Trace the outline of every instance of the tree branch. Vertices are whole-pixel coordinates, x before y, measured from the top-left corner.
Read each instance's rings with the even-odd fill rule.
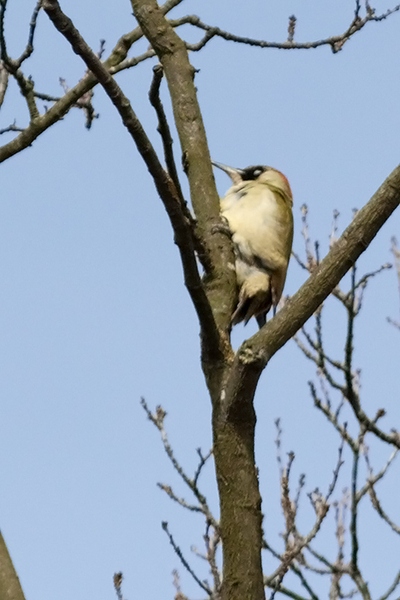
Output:
[[[234,263],[232,244],[223,233],[212,233],[216,224],[220,223],[220,214],[219,199],[214,180],[204,126],[194,83],[195,71],[189,61],[185,44],[178,36],[171,25],[161,12],[155,0],[131,0],[132,8],[142,30],[154,49],[163,67],[168,84],[175,121],[181,145],[184,166],[189,182],[192,203],[198,224],[197,229],[200,238],[204,243],[210,258],[212,269],[206,280],[206,291],[218,325],[227,335],[230,329],[230,325],[235,299],[236,279],[234,271],[226,266]],[[203,368],[207,369],[207,347],[203,352]],[[215,364],[209,377],[215,378]]]
[[[172,180],[162,167],[154,150],[141,124],[133,110],[128,99],[124,94],[107,69],[86,43],[69,18],[63,13],[57,0],[43,0],[43,8],[55,26],[70,43],[75,53],[81,57],[107,93],[120,115],[123,122],[133,139],[154,181],[158,193],[170,219],[175,236],[175,242],[179,248],[184,274],[185,282],[200,321],[203,338],[211,356],[217,357],[221,355],[220,338],[209,303],[206,296],[198,270],[193,244],[190,226],[182,212],[179,197]]]
[[[314,49],[323,46],[329,46],[333,53],[340,51],[348,40],[368,23],[372,21],[381,21],[387,18],[394,13],[400,10],[400,4],[378,16],[373,12],[368,11],[364,18],[360,18],[359,14],[356,14],[350,25],[343,34],[311,42],[298,43],[293,41],[295,16],[290,17],[289,34],[288,39],[284,42],[270,42],[263,40],[258,40],[242,36],[238,36],[223,30],[218,27],[208,25],[201,21],[200,18],[194,15],[190,15],[174,20],[170,20],[174,28],[185,24],[190,24],[206,32],[205,36],[196,44],[187,44],[188,49],[192,51],[197,51],[204,47],[212,38],[219,37],[225,40],[261,48],[271,48],[289,50],[301,50]]]
[[[69,110],[76,105],[80,98],[96,86],[98,82],[93,74],[89,74],[81,80],[66,94],[42,115],[32,122],[13,140],[0,148],[0,163],[30,146],[46,130],[64,117]],[[143,37],[142,30],[138,27],[121,37],[108,58],[103,64],[112,75],[124,69],[130,68],[156,55],[151,48],[138,57],[126,58],[131,46]],[[160,7],[161,13],[166,14],[184,0],[168,0]],[[0,48],[3,54],[2,44],[5,50],[5,41],[2,26],[2,19],[4,11],[0,13]],[[0,67],[0,101],[1,99],[1,71]],[[5,6],[6,2],[2,0]]]
[[[0,531],[0,596],[1,600],[25,600],[19,579],[15,570],[3,537]]]
[[[381,186],[371,199],[357,214],[351,223],[323,260],[296,294],[288,300],[276,316],[254,336],[242,344],[235,357],[235,363],[226,387],[226,397],[230,399],[230,405],[226,403],[224,409],[226,414],[235,410],[235,398],[239,397],[233,392],[244,387],[250,389],[255,388],[262,371],[274,354],[290,339],[316,310],[369,245],[379,230],[400,203],[400,167],[397,167]],[[371,421],[368,427],[383,439]],[[391,443],[397,443],[394,435],[385,439]],[[367,416],[360,411],[359,418],[365,421]]]
[[[169,531],[167,522],[163,522],[162,525],[163,530],[165,531],[173,548],[183,565],[193,578],[196,582],[208,595],[210,597],[212,596],[212,592],[208,585],[200,580],[195,573],[183,555],[182,551],[176,543],[172,535]]]
[[[175,457],[173,450],[168,440],[168,437],[164,427],[164,420],[167,413],[158,405],[155,415],[151,412],[144,398],[141,398],[141,404],[145,411],[149,419],[157,428],[160,432],[164,448],[172,464],[184,482],[189,488],[199,502],[200,507],[194,507],[175,495],[170,487],[162,484],[158,484],[160,488],[168,494],[171,498],[190,510],[203,513],[206,518],[207,523],[211,524],[217,532],[219,529],[219,524],[213,516],[209,508],[206,498],[200,491],[198,487],[198,478],[202,467],[210,454],[206,458],[201,460],[193,479],[187,475]]]
[[[163,76],[163,69],[161,64],[157,64],[153,69],[153,79],[149,93],[149,99],[156,112],[158,119],[158,131],[161,137],[163,145],[165,162],[167,167],[167,170],[174,184],[181,202],[182,211],[190,224],[193,237],[193,243],[198,257],[205,271],[209,272],[211,268],[210,261],[205,248],[201,241],[196,234],[196,222],[191,213],[184,198],[179,179],[174,158],[173,149],[173,141],[168,123],[159,93],[161,81]]]
[[[400,250],[397,245],[397,241],[395,237],[393,237],[391,241],[391,250],[394,256],[395,260],[395,265],[397,273],[399,292],[399,297],[400,295]],[[400,329],[400,322],[396,322],[389,317],[386,319],[397,328]]]

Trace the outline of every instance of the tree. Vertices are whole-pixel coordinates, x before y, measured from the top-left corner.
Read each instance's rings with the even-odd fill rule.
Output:
[[[18,62],[10,59],[2,36],[3,86],[5,90],[6,72],[15,78],[26,101],[31,121],[22,133],[0,150],[1,159],[5,160],[25,148],[76,104],[85,111],[87,125],[92,125],[94,114],[90,91],[98,80],[111,99],[147,165],[171,221],[182,262],[186,284],[200,323],[202,347],[202,366],[213,406],[214,455],[221,503],[221,532],[224,551],[224,573],[221,598],[264,598],[264,581],[261,565],[262,536],[260,498],[254,455],[255,415],[253,405],[254,394],[260,375],[271,359],[313,314],[359,257],[398,204],[398,170],[394,170],[369,203],[357,213],[349,227],[320,264],[316,257],[306,265],[313,273],[304,285],[260,332],[252,336],[234,353],[230,344],[230,318],[236,300],[234,273],[228,266],[234,260],[229,238],[214,230],[219,221],[219,202],[212,174],[206,139],[193,80],[196,72],[188,61],[185,44],[172,28],[187,24],[202,28],[206,33],[201,42],[188,46],[193,51],[198,50],[215,36],[230,39],[235,38],[192,17],[168,22],[163,14],[178,3],[167,3],[162,10],[152,1],[131,3],[140,28],[121,38],[111,56],[103,64],[90,49],[56,2],[44,0],[43,9],[83,60],[90,71],[73,90],[68,90],[60,100],[44,94],[38,96],[54,104],[41,117],[37,112],[34,84],[19,71],[31,52],[31,40]],[[163,70],[158,69],[154,73],[152,90],[163,140],[168,172],[164,170],[129,102],[111,75],[154,55],[156,51]],[[175,121],[181,144],[184,170],[188,176],[195,222],[186,206],[172,161],[169,137],[158,100],[158,89],[163,72],[168,83]],[[384,19],[399,7],[378,16],[367,3],[364,13],[357,1],[352,20],[345,33],[304,47],[326,45],[337,53],[353,35],[372,21]],[[347,398],[365,433],[372,432],[397,448],[397,433],[382,433],[376,422],[359,406],[349,363],[346,385]],[[277,573],[268,583],[277,588],[286,571],[299,557],[302,547],[287,549]],[[152,45],[139,58],[127,59],[127,51],[142,34],[142,30]],[[317,531],[328,510],[328,503],[321,496],[315,501]],[[293,50],[304,46],[294,43],[295,18],[289,18],[289,39],[279,47]],[[353,577],[360,593],[367,598],[366,583],[353,559]],[[31,22],[30,35],[33,36],[40,5],[38,3]],[[356,292],[350,290],[348,297],[351,313]],[[201,278],[196,255],[206,274]],[[325,357],[315,348],[319,362]],[[255,44],[246,38],[234,41]],[[161,425],[162,411],[155,420]],[[282,481],[289,475],[282,469]],[[13,125],[3,129],[14,130],[19,126]],[[3,1],[3,18],[6,5]]]

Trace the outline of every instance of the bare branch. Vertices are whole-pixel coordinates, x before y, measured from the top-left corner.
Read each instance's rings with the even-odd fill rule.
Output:
[[[53,102],[57,102],[61,100],[61,97],[57,96],[54,96],[47,94],[34,91],[34,95],[35,97],[44,101]]]
[[[221,587],[221,577],[216,561],[216,553],[221,541],[220,532],[217,530],[213,529],[213,535],[210,537],[209,533],[211,525],[207,524],[206,532],[204,536],[206,547],[207,554],[206,555],[206,559],[210,565],[211,571],[214,581],[215,594],[212,596],[216,600],[219,596],[220,591]]]
[[[160,483],[157,483],[157,486],[161,489],[173,500],[186,509],[193,512],[199,512],[204,513],[203,509],[199,506],[189,504],[187,501],[182,498],[177,496],[169,485]]]
[[[173,153],[173,141],[163,106],[159,94],[160,86],[163,76],[163,68],[161,64],[158,64],[153,67],[153,78],[149,93],[149,99],[156,112],[158,120],[158,127],[157,129],[160,134],[162,140],[164,151],[164,156],[168,172],[175,185],[178,194],[183,205],[186,205],[183,195],[180,184]]]
[[[200,461],[197,468],[195,473],[193,479],[194,484],[197,486],[198,480],[202,470],[208,460],[213,454],[213,449],[211,448],[209,452],[204,456],[203,456],[200,448],[198,448],[197,450],[198,456],[199,454]]]
[[[396,589],[399,586],[400,582],[400,571],[399,571],[396,576],[393,583],[389,588],[385,594],[381,596],[378,600],[387,600],[389,597]]]
[[[397,241],[395,237],[393,237],[391,241],[391,251],[393,254],[395,258],[395,265],[397,273],[399,290],[399,298],[400,296],[400,250],[397,245]],[[393,321],[392,319],[388,317],[387,319],[389,323],[390,323],[396,327],[396,328],[400,329],[400,322]]]
[[[315,270],[317,264],[317,260],[314,251],[313,246],[311,242],[309,234],[308,213],[308,208],[306,204],[301,205],[301,212],[302,228],[301,233],[304,240],[306,256],[307,258],[306,268],[310,274]]]
[[[36,25],[37,16],[41,5],[41,1],[38,2],[32,16],[31,20],[28,44],[20,58],[17,60],[12,59],[8,54],[6,46],[4,27],[4,17],[7,4],[7,0],[1,0],[0,5],[0,59],[4,68],[14,77],[20,89],[21,94],[25,99],[30,116],[30,121],[33,122],[40,116],[35,102],[35,98],[33,93],[34,85],[31,79],[24,76],[20,68],[23,61],[32,53],[33,49],[29,44],[33,39],[34,32]]]
[[[335,564],[331,563],[322,555],[315,550],[309,545],[308,545],[306,549],[315,558],[325,565],[330,572],[334,573],[338,570]]]
[[[5,62],[9,59],[6,46],[4,27],[4,18],[7,5],[7,0],[0,0],[0,59]]]
[[[387,18],[394,13],[400,10],[400,4],[378,16],[373,13],[367,12],[364,18],[360,18],[358,11],[347,30],[342,34],[311,42],[299,43],[294,42],[291,38],[290,30],[288,39],[284,42],[270,42],[263,40],[258,40],[246,37],[238,36],[223,30],[217,27],[208,25],[201,21],[200,18],[194,15],[190,15],[171,21],[172,27],[178,27],[186,24],[190,24],[206,32],[205,36],[196,44],[187,44],[188,49],[195,51],[202,49],[212,38],[219,37],[225,40],[261,48],[272,48],[289,50],[314,49],[323,46],[329,46],[333,53],[340,51],[349,39],[371,21],[381,21]]]
[[[358,409],[360,406],[359,398],[354,388],[353,381],[352,363],[353,349],[353,336],[355,312],[354,310],[355,296],[356,266],[354,265],[351,271],[351,289],[349,295],[349,302],[347,307],[348,313],[348,324],[345,348],[345,359],[344,363],[345,367],[345,372],[346,388],[345,395],[351,405]]]
[[[329,239],[329,248],[331,249],[336,242],[338,238],[337,236],[338,226],[338,219],[340,215],[339,211],[334,209],[333,213],[333,217],[332,228],[331,233]]]
[[[299,478],[298,487],[297,489],[295,498],[294,503],[296,513],[297,513],[299,508],[300,500],[301,493],[305,485],[305,474],[301,474]]]
[[[0,109],[2,105],[3,104],[8,85],[9,74],[2,61],[0,59]]]
[[[25,600],[19,579],[13,564],[3,537],[0,531],[0,598],[15,600]]]
[[[363,600],[372,600],[371,597],[368,586],[367,582],[365,581],[360,572],[361,571],[356,571],[351,573],[351,576],[354,582],[357,586],[359,592],[361,593]]]
[[[293,15],[289,17],[288,31],[288,35],[287,42],[292,43],[293,43],[294,39],[296,22],[297,18]]]
[[[175,600],[188,600],[188,598],[182,593],[180,584],[180,580],[179,575],[177,570],[173,570],[172,575],[173,573],[173,584],[176,590]]]
[[[389,458],[387,462],[381,470],[375,475],[373,475],[372,469],[369,467],[370,474],[368,478],[367,482],[357,493],[357,502],[359,502],[363,496],[369,493],[370,489],[374,487],[375,484],[383,478],[394,459],[399,451],[397,447],[392,453]],[[367,455],[366,457],[367,461]]]
[[[176,126],[182,150],[182,159],[189,182],[192,205],[197,221],[197,230],[207,249],[213,269],[205,280],[207,295],[214,312],[215,319],[227,343],[222,347],[231,358],[233,353],[228,340],[231,327],[231,318],[236,297],[236,279],[234,270],[228,266],[234,264],[233,245],[226,235],[215,231],[214,226],[221,223],[219,198],[215,185],[205,130],[194,83],[195,69],[190,63],[187,50],[183,41],[174,30],[170,23],[161,13],[155,0],[131,0],[132,7],[137,20],[163,66],[169,89]],[[208,382],[216,377],[216,369],[208,370],[209,359],[208,354],[212,349],[212,345],[203,343],[202,362]]]
[[[14,123],[7,127],[2,129],[0,129],[0,135],[10,132],[19,132],[23,131],[23,129],[16,126],[15,121]]]
[[[218,523],[213,516],[210,510],[206,499],[202,493],[198,489],[197,484],[198,476],[192,479],[187,476],[182,467],[176,459],[164,427],[164,421],[166,413],[161,406],[157,406],[156,415],[151,412],[144,398],[141,398],[141,404],[149,419],[157,428],[160,432],[164,448],[173,466],[187,486],[190,488],[200,505],[201,511],[205,516],[207,521],[217,530],[219,529]],[[173,499],[187,508],[198,511],[198,508],[188,508],[193,505],[184,505],[187,503],[173,494],[172,489],[168,486],[163,487],[161,484],[158,485]]]
[[[298,594],[279,584],[278,588],[274,588],[269,600],[273,600],[274,597],[277,592],[295,600],[308,600],[304,597]],[[267,582],[265,582],[265,585],[269,587],[273,587],[274,586]]]
[[[321,495],[318,502],[314,503],[314,507],[317,513],[317,517],[314,525],[310,532],[307,535],[296,540],[292,547],[284,552],[281,558],[281,565],[271,575],[264,579],[266,585],[272,584],[277,581],[281,580],[289,568],[291,562],[296,559],[303,549],[307,547],[317,534],[321,526],[324,519],[329,511],[329,506]]]
[[[164,156],[168,172],[174,184],[181,203],[182,212],[190,224],[193,238],[193,243],[199,259],[205,271],[210,273],[211,267],[210,260],[205,247],[195,232],[196,228],[196,222],[191,213],[184,198],[180,184],[173,153],[173,141],[163,106],[159,94],[160,86],[163,75],[163,67],[159,62],[153,69],[153,80],[150,88],[149,95],[150,102],[155,109],[158,119],[158,127],[157,129],[161,136],[164,150]]]
[[[301,571],[296,565],[292,562],[289,567],[292,572],[299,578],[303,586],[308,592],[312,600],[319,600],[318,596],[314,593]],[[276,586],[276,582],[271,582],[269,577],[265,576],[264,579],[264,585],[268,587],[272,588],[276,591],[284,593],[286,595],[290,595],[285,592],[282,592],[282,589],[287,589],[280,586],[277,591]],[[274,557],[280,561],[282,561],[282,555],[275,551],[264,539],[263,542],[263,548],[269,551]]]
[[[280,426],[280,420],[279,418],[275,420],[275,425],[277,432],[275,441],[276,449],[276,456],[278,464],[280,476],[281,478],[283,474],[283,464],[281,451],[282,435],[282,430]]]
[[[347,424],[342,425],[338,422],[338,418],[335,413],[332,412],[330,408],[327,404],[323,404],[318,396],[314,385],[312,382],[308,382],[309,384],[311,394],[314,401],[315,406],[323,412],[328,419],[334,426],[339,433],[346,441],[352,449],[352,450],[356,449],[357,445],[355,441],[350,435],[347,430]]]
[[[328,501],[332,494],[336,486],[340,470],[344,462],[342,459],[343,452],[345,439],[342,436],[342,440],[338,450],[338,459],[337,464],[333,472],[333,478],[328,490],[327,496],[326,497],[326,501]]]
[[[62,11],[57,0],[43,0],[43,8],[56,27],[68,40],[76,53],[82,57],[88,67],[103,87],[121,116],[123,122],[133,139],[153,178],[158,193],[163,203],[171,222],[175,235],[175,241],[179,249],[185,278],[185,282],[201,324],[203,341],[210,355],[222,359],[221,339],[215,322],[214,317],[201,280],[194,251],[191,229],[180,207],[180,201],[173,183],[171,179],[162,167],[154,150],[148,138],[131,106],[129,101],[103,64],[86,43],[71,21]]]
[[[349,495],[348,490],[344,490],[343,495],[340,501],[337,506],[336,511],[335,517],[336,523],[336,532],[335,532],[338,545],[338,553],[335,565],[339,571],[343,566],[344,555],[345,529],[345,517],[349,504]],[[339,581],[336,582],[339,584]]]
[[[392,264],[388,263],[383,264],[380,268],[366,274],[355,284],[354,290],[356,290],[360,287],[365,288],[369,280],[370,279],[381,273],[382,271],[387,270],[392,268]]]
[[[123,596],[121,586],[122,586],[123,576],[122,572],[119,572],[114,574],[113,578],[114,588],[115,588],[118,600],[123,600]]]
[[[31,145],[37,137],[62,118],[71,108],[75,107],[79,99],[90,91],[98,83],[95,75],[91,74],[84,78],[43,115],[37,117],[35,121],[30,123],[15,139],[0,148],[0,163]],[[109,57],[103,64],[112,75],[124,69],[133,67],[145,60],[156,55],[151,48],[141,55],[125,60],[128,52],[134,43],[143,37],[142,30],[138,27],[130,32],[121,36]],[[6,0],[1,0],[0,5],[0,51],[3,56],[3,44],[5,50],[5,43],[2,26]],[[182,0],[167,0],[160,8],[161,13],[166,14],[173,8],[182,2]]]
[[[357,510],[358,506],[357,497],[357,480],[358,472],[359,452],[358,447],[353,450],[353,461],[351,481],[351,520],[350,524],[351,546],[351,564],[353,573],[358,571],[358,550],[359,548],[357,530]]]
[[[400,527],[393,522],[386,513],[383,509],[380,503],[373,487],[369,488],[369,493],[371,500],[373,506],[382,519],[386,521],[386,522],[394,532],[400,535]]]
[[[290,535],[295,527],[296,507],[295,503],[291,501],[289,489],[289,482],[291,467],[295,457],[294,453],[290,452],[288,456],[288,462],[281,475],[281,504],[283,513],[285,520],[286,530],[284,536],[285,543],[287,544]]]
[[[37,21],[38,15],[42,4],[42,0],[38,0],[38,1],[32,15],[30,23],[29,33],[27,45],[20,57],[16,62],[18,67],[32,54],[33,50],[33,43],[34,37]]]
[[[206,582],[202,582],[197,576],[187,561],[184,557],[180,548],[175,542],[173,537],[169,531],[167,522],[163,522],[162,527],[168,536],[170,542],[175,552],[179,558],[181,562],[185,568],[190,574],[197,584],[212,598],[212,591]]]
[[[356,0],[355,16],[355,20],[358,20],[360,17],[360,13],[361,7],[360,0]]]
[[[309,344],[318,354],[317,356],[304,352],[303,347],[297,335],[293,338],[305,354],[309,358],[316,364],[319,369],[322,369],[324,375],[332,386],[333,387],[341,391],[343,387],[332,381],[329,375],[324,364],[325,361],[337,369],[344,372],[345,371],[345,367],[343,363],[335,360],[328,356],[324,351],[321,339],[317,342],[313,340],[304,327],[302,327],[301,331]],[[321,307],[317,310],[317,314],[321,312]]]

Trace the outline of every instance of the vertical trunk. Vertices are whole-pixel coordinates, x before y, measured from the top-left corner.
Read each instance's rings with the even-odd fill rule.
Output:
[[[265,600],[261,557],[262,535],[262,523],[261,500],[254,450],[254,442],[256,419],[253,403],[256,381],[249,389],[240,387],[230,394],[228,387],[224,401],[215,403],[213,417],[214,452],[221,513],[221,531],[223,546],[223,575],[222,600]]]

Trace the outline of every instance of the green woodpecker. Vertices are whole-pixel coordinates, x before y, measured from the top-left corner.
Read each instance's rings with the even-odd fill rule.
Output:
[[[268,311],[273,307],[275,311],[283,291],[293,240],[292,192],[288,181],[282,173],[273,168],[261,165],[248,167],[244,169],[237,169],[212,161],[213,165],[221,169],[229,175],[233,184],[221,201],[221,214],[227,221],[234,246],[236,274],[239,291],[238,305],[232,316],[232,325],[242,322],[247,323],[251,317],[255,316],[260,328],[265,324]]]

